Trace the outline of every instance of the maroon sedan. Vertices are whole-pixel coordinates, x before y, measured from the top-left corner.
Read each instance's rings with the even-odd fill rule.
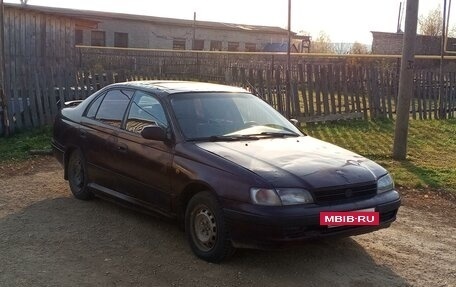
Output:
[[[339,235],[346,236],[364,233],[387,227],[395,220],[400,203],[400,195],[395,191],[392,178],[384,168],[361,156],[304,134],[270,106],[244,89],[207,83],[168,81],[146,81],[111,85],[95,93],[85,100],[63,109],[55,120],[53,142],[54,155],[62,164],[72,192],[77,199],[87,200],[96,196],[134,206],[140,210],[156,212],[184,223],[186,235],[193,252],[204,260],[218,262],[230,255],[237,247],[264,248],[284,246],[314,238]],[[342,212],[347,211],[368,211],[379,215],[378,225],[321,225],[320,216],[321,212]]]

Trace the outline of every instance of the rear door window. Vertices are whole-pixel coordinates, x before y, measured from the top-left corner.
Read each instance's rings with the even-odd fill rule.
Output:
[[[98,109],[96,114],[95,119],[104,123],[115,127],[120,128],[126,111],[133,93],[132,91],[126,90],[115,89],[107,92],[107,93],[104,97],[102,102]]]
[[[104,96],[104,94],[100,96],[90,104],[90,106],[86,114],[86,117],[94,119],[97,112],[99,108]]]

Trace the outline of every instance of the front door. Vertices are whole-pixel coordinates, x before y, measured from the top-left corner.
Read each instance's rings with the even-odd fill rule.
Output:
[[[172,159],[172,146],[167,143],[160,141],[146,140],[140,134],[144,126],[151,125],[156,125],[161,127],[166,130],[169,128],[168,121],[163,108],[157,98],[150,94],[140,91],[136,91],[133,98],[125,119],[123,130],[118,137],[118,151],[116,155],[117,168],[122,176],[121,192],[137,200],[141,203],[166,212],[170,210],[170,174]]]

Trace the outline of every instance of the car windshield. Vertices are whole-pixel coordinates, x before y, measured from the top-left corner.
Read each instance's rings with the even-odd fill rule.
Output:
[[[248,140],[269,137],[295,137],[304,135],[297,128],[273,108],[260,99],[253,95],[245,93],[184,93],[172,95],[171,102],[173,110],[179,125],[185,137],[189,140],[208,140],[212,141],[221,140],[240,140],[244,139]]]

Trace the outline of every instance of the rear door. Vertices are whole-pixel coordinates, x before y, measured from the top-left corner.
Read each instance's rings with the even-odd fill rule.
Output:
[[[122,123],[131,98],[133,94],[133,90],[121,89],[111,89],[94,100],[83,117],[80,131],[83,153],[86,159],[89,177],[89,182],[112,190],[117,190],[119,185],[118,176],[119,170],[116,156],[118,152],[118,135],[121,130]]]

